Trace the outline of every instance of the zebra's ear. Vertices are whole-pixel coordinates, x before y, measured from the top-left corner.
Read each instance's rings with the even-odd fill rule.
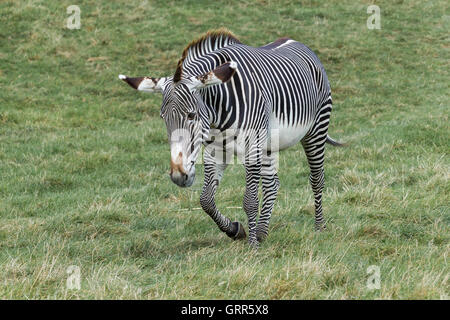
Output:
[[[124,75],[119,75],[119,79],[120,79],[128,83],[130,86],[139,91],[150,92],[162,92],[163,90],[163,85],[165,81],[166,78],[162,78],[140,77],[136,77],[134,78],[128,77]]]
[[[236,71],[237,67],[237,63],[233,61],[222,64],[222,65],[209,72],[199,76],[191,77],[192,89],[197,89],[204,88],[210,86],[224,83],[231,79]]]

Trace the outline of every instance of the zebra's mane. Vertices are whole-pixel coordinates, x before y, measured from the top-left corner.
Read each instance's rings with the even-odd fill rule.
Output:
[[[228,46],[232,44],[241,43],[232,32],[224,28],[214,30],[210,30],[199,38],[193,41],[187,45],[183,51],[182,56],[178,63],[176,71],[174,76],[173,81],[176,82],[180,81],[182,76],[183,70],[183,66],[185,66],[195,59],[218,49]]]

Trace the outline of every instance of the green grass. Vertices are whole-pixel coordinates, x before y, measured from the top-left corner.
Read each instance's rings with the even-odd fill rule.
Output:
[[[1,1],[0,15],[0,298],[61,299],[165,299],[170,298],[217,299],[437,299],[449,296],[449,224],[450,220],[449,101],[449,1],[376,1],[381,9],[381,30],[368,30],[366,26],[368,1],[227,1],[221,2],[189,1],[29,1]],[[168,177],[169,151],[164,123],[159,117],[160,96],[139,94],[117,79],[117,74],[162,76],[173,74],[184,45],[210,28],[229,27],[244,43],[258,47],[286,35],[310,46],[323,62],[331,82],[334,105],[330,129],[331,136],[350,143],[347,148],[327,148],[324,212],[328,221],[328,232],[314,233],[312,192],[308,182],[308,167],[300,144],[280,154],[280,193],[274,209],[268,238],[257,252],[249,248],[246,242],[231,242],[198,207],[202,182],[201,165],[194,187],[180,190]],[[244,188],[243,168],[237,165],[228,168],[217,196],[218,207],[230,218],[247,222],[241,206]],[[81,7],[81,30],[65,29],[68,5],[77,4]],[[66,288],[67,268],[73,264],[81,268],[81,291]],[[373,291],[366,287],[369,265],[380,266],[382,288]]]

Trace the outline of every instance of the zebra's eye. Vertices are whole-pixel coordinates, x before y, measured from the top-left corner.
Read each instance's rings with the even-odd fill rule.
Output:
[[[194,119],[196,115],[197,114],[193,112],[189,112],[187,116],[188,120],[194,120]]]

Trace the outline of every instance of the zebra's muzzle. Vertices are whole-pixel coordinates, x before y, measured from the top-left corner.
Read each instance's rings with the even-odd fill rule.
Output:
[[[193,165],[187,173],[182,170],[172,170],[170,174],[170,177],[172,181],[173,182],[180,187],[190,187],[193,183],[195,179],[195,166]]]

